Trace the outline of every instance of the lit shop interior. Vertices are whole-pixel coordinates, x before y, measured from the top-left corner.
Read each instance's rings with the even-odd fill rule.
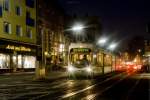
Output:
[[[13,68],[20,69],[24,69],[35,68],[36,57],[34,56],[20,55],[15,55],[11,56],[8,54],[4,54],[0,53],[0,69],[15,69]]]

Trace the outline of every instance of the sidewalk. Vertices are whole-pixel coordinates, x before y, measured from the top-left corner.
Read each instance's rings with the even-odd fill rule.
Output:
[[[9,77],[7,78],[15,77],[19,77],[17,78],[22,77],[24,76],[27,81],[28,78],[28,82],[30,79],[30,81],[35,80],[36,76],[36,73],[34,72],[16,72],[14,73],[6,73],[0,74],[0,78],[2,79],[2,77],[6,77],[4,78]],[[53,71],[49,72],[46,76],[46,79],[51,80],[53,80],[61,78],[67,77],[67,72],[63,71]]]

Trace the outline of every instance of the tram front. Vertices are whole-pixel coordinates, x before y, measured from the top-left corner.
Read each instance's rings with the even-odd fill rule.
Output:
[[[78,76],[82,75],[87,76],[92,76],[93,74],[93,70],[92,65],[93,57],[92,48],[90,48],[86,47],[86,48],[82,46],[82,49],[81,47],[79,48],[75,47],[77,48],[70,48],[69,57],[68,72],[69,76],[73,76],[78,75]]]

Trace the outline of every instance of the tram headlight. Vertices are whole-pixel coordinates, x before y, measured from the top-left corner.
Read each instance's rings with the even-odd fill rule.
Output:
[[[74,70],[73,66],[69,66],[68,68],[68,72],[73,72]]]
[[[92,72],[92,69],[89,67],[87,67],[86,70],[88,72]]]

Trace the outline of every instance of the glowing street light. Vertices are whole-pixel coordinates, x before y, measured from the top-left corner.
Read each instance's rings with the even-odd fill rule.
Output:
[[[76,37],[76,41],[78,41],[78,43],[80,39],[80,35],[84,28],[85,28],[83,24],[79,23],[78,23],[74,25],[71,29],[74,33]]]
[[[99,44],[103,44],[103,45],[107,42],[107,38],[101,38],[98,42]]]
[[[72,28],[71,30],[75,32],[79,32],[83,30],[84,28],[84,26],[82,24],[78,23],[79,24],[75,24]]]
[[[116,48],[117,44],[115,43],[113,43],[109,45],[108,49],[113,50]]]

